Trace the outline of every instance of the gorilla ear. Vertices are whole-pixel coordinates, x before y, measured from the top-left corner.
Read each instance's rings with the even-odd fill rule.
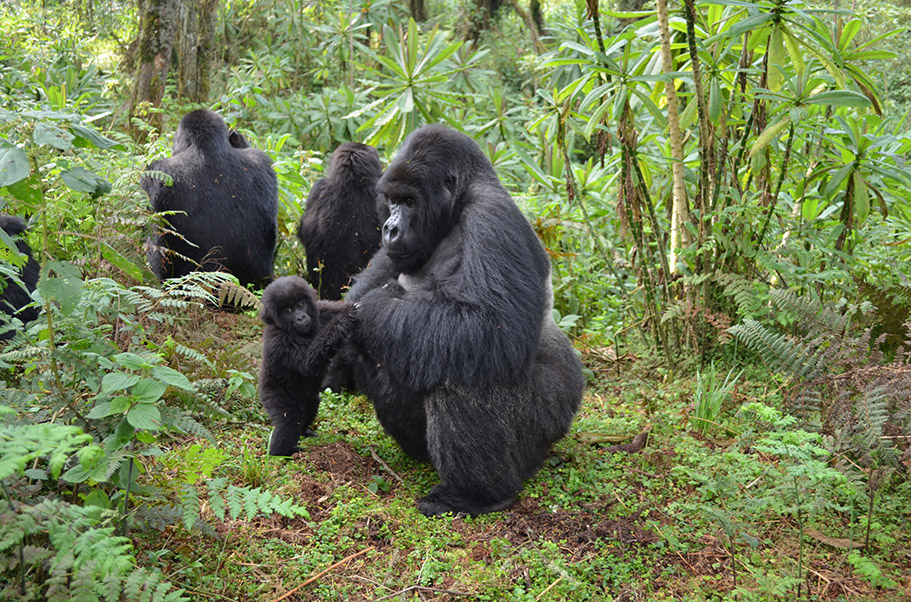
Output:
[[[449,172],[446,177],[444,183],[445,188],[449,191],[452,196],[455,197],[459,196],[458,194],[459,180],[457,174]]]

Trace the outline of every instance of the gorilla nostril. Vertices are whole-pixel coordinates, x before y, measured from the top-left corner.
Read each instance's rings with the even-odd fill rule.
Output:
[[[383,235],[387,242],[395,242],[399,238],[400,232],[399,228],[394,225],[388,225],[388,224],[384,226]]]

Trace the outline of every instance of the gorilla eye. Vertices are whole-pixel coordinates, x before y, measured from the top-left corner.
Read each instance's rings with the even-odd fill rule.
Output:
[[[294,308],[290,306],[288,307],[286,307],[284,311],[286,314],[290,314],[293,313]]]
[[[406,197],[400,202],[405,205],[409,207],[413,205],[414,203],[414,199],[410,197]]]

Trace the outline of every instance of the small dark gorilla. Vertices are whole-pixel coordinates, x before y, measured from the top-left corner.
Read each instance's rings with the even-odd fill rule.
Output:
[[[201,109],[190,112],[182,118],[175,133],[171,157],[152,163],[147,170],[164,172],[173,178],[173,186],[168,186],[158,177],[144,177],[141,182],[154,210],[184,212],[166,216],[173,232],[165,231],[150,241],[148,259],[153,272],[161,279],[185,275],[197,269],[209,271],[225,270],[236,276],[242,284],[262,284],[271,277],[277,238],[277,179],[267,154],[251,147],[239,133],[230,134],[221,116],[211,110]]]
[[[341,299],[343,288],[347,286],[352,276],[364,268],[373,254],[378,250],[381,240],[375,185],[382,173],[382,167],[376,150],[372,147],[357,143],[346,143],[339,146],[333,154],[327,176],[317,181],[311,189],[299,227],[298,235],[306,250],[308,280],[318,291],[321,299],[336,300]]]
[[[260,399],[274,427],[270,443],[269,455],[287,456],[298,450],[297,443],[302,435],[315,435],[309,428],[317,413],[322,379],[336,348],[351,332],[355,318],[354,305],[335,302],[317,302],[316,293],[302,278],[290,276],[279,278],[267,286],[263,293],[261,318],[266,324],[263,334],[263,351],[259,382]]]
[[[38,316],[38,309],[31,307],[25,308],[31,301],[30,292],[35,290],[39,277],[40,268],[28,244],[20,238],[16,242],[16,246],[19,252],[27,256],[27,262],[19,271],[19,278],[27,290],[11,278],[6,276],[5,287],[0,295],[0,340],[7,340],[13,337],[13,329],[9,322],[9,317],[14,317],[25,323],[35,320]],[[0,215],[0,227],[11,237],[20,237],[27,228],[25,221],[18,217],[6,215]]]
[[[540,468],[552,444],[567,433],[581,401],[584,381],[580,359],[553,320],[549,257],[527,220],[500,183],[494,169],[477,144],[463,133],[431,124],[410,135],[376,186],[382,201],[382,248],[355,281],[345,300],[356,302],[358,322],[352,339],[362,358],[355,367],[357,385],[371,399],[381,424],[411,457],[432,462],[441,480],[417,505],[428,516],[449,512],[475,515],[507,509],[514,503],[524,481]]]

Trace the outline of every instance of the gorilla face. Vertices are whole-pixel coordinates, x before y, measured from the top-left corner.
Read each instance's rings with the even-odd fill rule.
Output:
[[[286,332],[300,336],[306,336],[313,332],[317,331],[319,327],[317,310],[312,290],[301,281],[293,277],[285,277],[277,280],[267,288],[263,295],[263,302],[262,318],[266,324],[274,325]]]
[[[378,214],[385,222],[382,228],[382,244],[388,256],[398,270],[403,273],[413,273],[419,270],[430,257],[441,240],[447,235],[458,220],[454,207],[454,196],[448,184],[450,179],[430,181],[418,179],[422,165],[410,162],[402,164],[392,164],[377,184],[379,200]]]

